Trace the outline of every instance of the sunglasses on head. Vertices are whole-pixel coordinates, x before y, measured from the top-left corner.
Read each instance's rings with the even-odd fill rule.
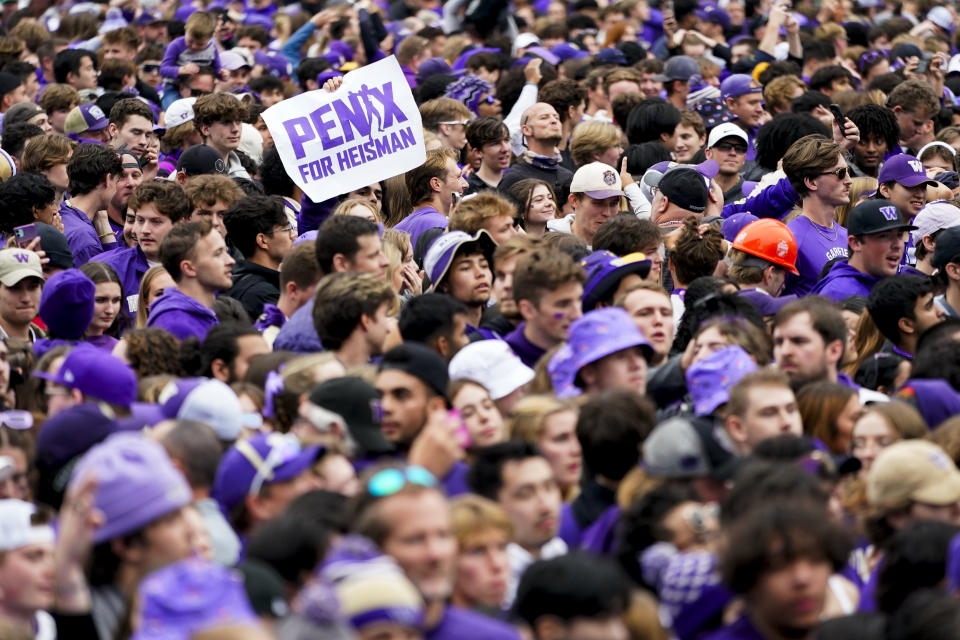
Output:
[[[385,497],[398,493],[405,485],[412,484],[427,487],[432,487],[436,486],[436,480],[432,473],[420,466],[412,465],[403,469],[391,468],[382,470],[371,476],[367,483],[367,489],[370,494],[377,497]]]

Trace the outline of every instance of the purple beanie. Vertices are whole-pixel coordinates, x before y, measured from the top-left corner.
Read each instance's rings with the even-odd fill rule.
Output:
[[[479,102],[482,96],[491,94],[492,88],[490,84],[478,77],[473,75],[465,75],[447,87],[445,96],[463,103],[472,112],[476,115]]]
[[[44,286],[39,307],[39,315],[55,338],[78,339],[82,337],[93,318],[94,313],[95,283],[78,269],[67,269],[52,276]]]
[[[94,533],[94,543],[98,544],[139,530],[160,518],[189,504],[192,495],[184,477],[173,465],[164,449],[159,443],[136,432],[121,432],[113,435],[91,449],[83,456],[75,468],[70,484],[76,484],[91,473],[97,480],[94,505],[103,515],[105,523]]]

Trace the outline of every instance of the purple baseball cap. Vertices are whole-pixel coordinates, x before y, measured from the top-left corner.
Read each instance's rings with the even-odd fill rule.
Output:
[[[329,69],[317,75],[316,81],[321,88],[326,82],[328,80],[335,77],[340,77],[344,75],[343,73],[338,70],[334,69]]]
[[[336,40],[330,43],[328,47],[328,53],[334,54],[342,58],[345,62],[349,62],[353,61],[354,52],[352,47],[344,41]]]
[[[88,103],[79,105],[69,112],[64,121],[64,132],[67,134],[80,134],[90,131],[98,131],[106,128],[109,124],[109,118],[99,106],[94,103]]]
[[[589,52],[580,49],[569,43],[561,43],[551,48],[551,52],[561,61],[565,61],[571,59],[582,59],[590,56]]]
[[[753,93],[762,93],[763,87],[758,83],[749,74],[734,74],[727,77],[721,84],[720,88],[721,96],[721,100],[725,101],[727,98],[736,97]]]
[[[418,82],[436,74],[453,75],[458,75],[458,72],[454,71],[448,63],[441,57],[434,57],[423,61],[418,68],[417,75]]]
[[[731,19],[729,15],[725,10],[714,4],[707,4],[694,11],[696,17],[702,20],[720,25],[725,31],[730,29],[731,25]]]
[[[639,252],[631,253],[621,257],[609,251],[595,251],[587,256],[580,262],[580,266],[586,271],[587,276],[582,299],[582,308],[584,312],[592,311],[598,303],[616,290],[621,280],[629,274],[637,274],[643,279],[649,274],[651,267],[651,260],[644,254]]]
[[[696,415],[710,415],[717,407],[729,401],[729,391],[747,374],[758,369],[757,365],[742,347],[733,345],[718,350],[691,365],[686,372],[687,387],[693,401]]]
[[[483,254],[487,256],[488,261],[492,260],[492,254],[498,245],[486,230],[480,230],[473,237],[462,231],[453,231],[442,234],[432,242],[424,258],[424,268],[434,289],[443,280],[456,254],[464,244],[476,243]]]
[[[558,397],[570,397],[578,395],[582,390],[576,386],[577,375],[581,368],[604,357],[631,347],[641,346],[647,359],[652,356],[652,348],[624,309],[615,306],[590,311],[571,324],[567,341],[551,359],[547,368],[556,393]]]
[[[189,17],[193,13],[198,9],[190,4],[181,4],[176,10],[174,16],[174,20],[185,22]]]
[[[138,26],[145,26],[153,23],[162,22],[166,22],[166,19],[161,11],[155,9],[151,10],[145,8],[135,21]]]
[[[175,638],[189,638],[202,631],[218,627],[228,627],[259,624],[259,620],[249,603],[241,575],[234,570],[199,558],[191,558],[171,564],[148,575],[138,587],[141,625],[131,637],[135,640],[169,640]]]
[[[924,419],[929,429],[933,430],[945,420],[960,413],[960,394],[949,383],[942,379],[909,379],[897,392],[893,398],[900,399],[914,399],[913,403]]]
[[[210,495],[219,505],[224,513],[228,513],[245,499],[246,495],[258,493],[263,485],[291,480],[306,470],[312,465],[321,449],[317,446],[303,448],[297,438],[291,434],[270,433],[257,435],[247,440],[240,440],[230,447],[220,460]]]
[[[541,46],[534,46],[526,49],[525,55],[535,55],[541,58],[545,61],[553,65],[560,63],[560,58],[553,53],[552,51]],[[624,64],[626,61],[624,57]]]
[[[170,382],[161,392],[159,399],[163,416],[170,419],[195,420],[211,426],[221,440],[231,442],[237,439],[242,431],[243,421],[243,412],[238,398],[234,391],[220,380],[205,378],[188,378]]]
[[[90,278],[77,269],[68,269],[52,275],[44,285],[39,308],[39,315],[50,330],[51,334],[57,338],[74,340],[82,337],[94,316],[94,300],[96,287]]]
[[[115,433],[88,451],[81,459],[74,470],[70,484],[78,483],[90,473],[96,478],[94,505],[104,516],[104,524],[93,533],[95,544],[134,532],[162,517],[190,503],[191,491],[184,477],[173,465],[163,447],[156,441],[134,432]]]
[[[610,65],[627,66],[627,60],[625,54],[621,51],[613,47],[607,47],[598,51],[594,58],[596,62],[602,65]]]
[[[766,292],[755,288],[747,288],[739,291],[737,295],[749,301],[757,310],[763,316],[773,316],[783,307],[797,299],[796,295],[773,296]]]
[[[255,53],[254,57],[256,64],[260,65],[270,74],[282,79],[290,77],[292,73],[292,65],[286,57],[279,53],[260,50]]]
[[[729,242],[733,241],[742,229],[760,218],[748,212],[741,212],[733,215],[723,220],[721,224],[721,229],[725,239]]]
[[[136,399],[138,386],[136,376],[131,367],[121,360],[99,348],[86,344],[78,344],[66,355],[60,368],[55,374],[35,372],[35,376],[66,387],[79,390],[83,395],[98,399],[115,405],[129,407]]]
[[[902,153],[891,156],[885,160],[878,176],[878,183],[882,184],[895,181],[905,187],[911,188],[925,183],[929,186],[936,186],[935,181],[929,178],[925,172],[922,164],[916,157],[909,154]]]
[[[501,53],[500,48],[481,47],[471,49],[461,54],[454,62],[452,66],[452,70],[455,71],[465,70],[467,61],[475,54],[486,52],[491,53]]]

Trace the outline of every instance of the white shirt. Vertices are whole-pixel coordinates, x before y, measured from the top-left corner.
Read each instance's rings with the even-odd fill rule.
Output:
[[[535,558],[532,554],[518,544],[512,542],[508,544],[507,549],[511,574],[509,579],[507,592],[504,604],[505,609],[512,607],[516,594],[518,584],[525,570],[536,560],[546,560],[565,555],[568,551],[568,546],[561,538],[556,537],[542,546],[539,558]]]

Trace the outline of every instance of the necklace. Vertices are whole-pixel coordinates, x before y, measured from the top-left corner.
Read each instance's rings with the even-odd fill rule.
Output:
[[[803,216],[807,218],[811,225],[817,232],[820,236],[829,241],[834,242],[838,239],[838,233],[837,224],[829,228],[833,230],[833,236],[832,238],[826,233],[825,228],[812,221],[808,216]]]

